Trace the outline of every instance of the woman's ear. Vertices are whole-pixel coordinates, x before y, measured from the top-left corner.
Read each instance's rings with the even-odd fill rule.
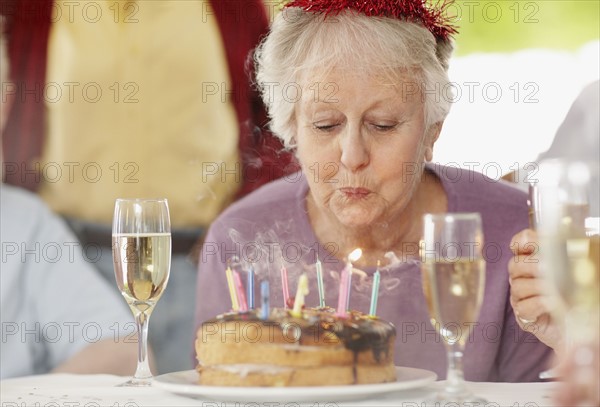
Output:
[[[428,162],[432,161],[433,157],[433,149],[434,145],[438,138],[441,132],[443,124],[443,120],[432,125],[428,128],[425,142],[425,160]]]

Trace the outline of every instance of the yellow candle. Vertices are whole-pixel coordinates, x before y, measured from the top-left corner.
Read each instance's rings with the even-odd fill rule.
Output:
[[[230,294],[232,306],[233,311],[237,311],[239,310],[239,306],[237,298],[236,290],[234,282],[233,272],[229,266],[228,266],[226,270],[226,274],[227,282]]]
[[[291,312],[292,316],[300,318],[302,314],[301,313],[302,308],[305,303],[305,296],[309,294],[308,279],[306,274],[302,274],[299,279],[298,286],[295,298],[293,309]]]

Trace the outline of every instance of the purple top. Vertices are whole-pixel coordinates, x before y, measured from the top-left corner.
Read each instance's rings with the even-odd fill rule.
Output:
[[[299,275],[305,271],[309,278],[310,293],[306,300],[307,307],[319,305],[315,266],[317,254],[323,265],[326,304],[336,308],[340,272],[345,265],[329,253],[335,252],[336,242],[318,242],[310,224],[306,208],[307,182],[303,175],[298,173],[269,184],[230,206],[212,225],[206,238],[200,260],[197,288],[196,322],[199,327],[201,322],[232,309],[225,274],[228,259],[245,282],[246,272],[251,263],[255,271],[256,306],[260,308],[260,281],[269,279],[271,307],[283,307],[281,283],[281,266],[285,266],[288,273],[290,296],[294,297]],[[493,180],[475,172],[430,164],[426,169],[440,179],[448,197],[448,212],[480,212],[484,231],[486,266],[486,286],[479,320],[463,327],[465,332],[470,332],[463,359],[466,380],[473,381],[537,381],[539,373],[546,369],[552,350],[518,327],[510,304],[507,264],[511,260],[510,239],[514,234],[528,226],[526,198],[524,193],[504,183]],[[417,251],[415,247],[411,255],[403,255],[399,262],[381,269],[381,282],[377,315],[393,323],[397,330],[395,365],[423,368],[436,372],[440,380],[446,377],[446,355],[442,340],[431,324],[423,293]],[[350,308],[369,313],[373,267],[353,274]]]

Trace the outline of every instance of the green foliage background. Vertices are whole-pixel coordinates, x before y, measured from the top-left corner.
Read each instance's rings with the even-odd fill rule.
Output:
[[[448,8],[447,13],[459,30],[456,40],[456,55],[464,55],[475,52],[508,52],[526,48],[545,48],[574,50],[589,41],[600,38],[600,0],[543,0],[539,1],[521,0],[456,0],[454,4]]]

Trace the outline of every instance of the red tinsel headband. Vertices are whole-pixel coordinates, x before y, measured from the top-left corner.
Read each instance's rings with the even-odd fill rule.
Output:
[[[354,10],[367,16],[376,16],[403,19],[419,23],[429,30],[438,40],[446,40],[457,32],[456,28],[450,24],[449,19],[444,13],[446,9],[454,0],[440,0],[434,8],[426,4],[427,0],[292,0],[283,7],[297,7],[309,12],[318,13],[331,14],[335,15],[347,9]]]

